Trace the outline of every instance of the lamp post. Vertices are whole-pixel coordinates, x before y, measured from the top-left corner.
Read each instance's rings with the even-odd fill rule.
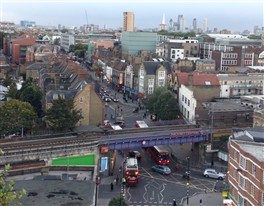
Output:
[[[188,172],[187,170],[189,177],[187,177],[187,184],[186,182],[187,190],[187,194],[186,192],[187,200],[187,205],[189,205],[189,188],[190,182],[189,184],[190,176],[190,157],[187,157],[187,162],[188,166],[187,164],[188,170]]]

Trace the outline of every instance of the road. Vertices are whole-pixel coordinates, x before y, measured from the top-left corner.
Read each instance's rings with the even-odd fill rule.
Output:
[[[182,176],[185,171],[182,168],[178,171],[173,170],[174,163],[172,162],[169,166],[173,172],[169,175],[162,175],[151,170],[151,168],[155,163],[148,153],[144,150],[138,149],[142,153],[142,158],[139,162],[139,172],[140,176],[138,185],[133,187],[128,187],[126,191],[126,199],[129,206],[171,206],[174,198],[178,204],[178,205],[182,205],[186,199],[187,191],[187,180],[182,178]],[[189,188],[189,197],[193,196],[194,194],[201,193],[211,192],[215,190],[216,186],[220,189],[224,187],[224,182],[213,179],[209,179],[202,176],[202,171],[191,170],[191,178]],[[116,165],[122,164],[122,159],[120,155],[119,159],[119,163]]]

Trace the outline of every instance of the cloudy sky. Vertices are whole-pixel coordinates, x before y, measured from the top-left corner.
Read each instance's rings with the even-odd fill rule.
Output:
[[[256,25],[260,27],[264,26],[264,0],[174,0],[0,0],[1,10],[1,21],[11,21],[19,24],[20,20],[26,20],[35,21],[37,25],[56,26],[59,24],[69,27],[74,26],[80,26],[87,23],[86,13],[87,11],[88,23],[98,24],[101,29],[105,24],[109,28],[118,28],[122,27],[122,16],[124,11],[130,11],[135,13],[135,27],[140,29],[145,28],[157,28],[162,21],[163,14],[165,14],[167,24],[171,18],[176,21],[179,14],[183,15],[187,26],[191,27],[193,18],[196,18],[198,22],[198,27],[202,28],[202,22],[206,17],[208,20],[208,26],[210,30],[216,27],[219,29],[228,29],[234,31],[242,31],[246,29],[253,31],[253,27]]]

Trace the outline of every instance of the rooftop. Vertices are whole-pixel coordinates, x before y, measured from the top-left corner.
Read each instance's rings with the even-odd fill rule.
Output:
[[[254,157],[261,162],[264,162],[264,143],[257,143],[253,142],[243,141],[236,140],[236,142],[242,150],[248,153],[252,156]]]

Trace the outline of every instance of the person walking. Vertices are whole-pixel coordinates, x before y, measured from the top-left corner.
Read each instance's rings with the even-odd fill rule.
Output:
[[[119,180],[119,176],[117,174],[116,179],[116,185],[118,185]]]
[[[111,182],[110,186],[111,192],[112,192],[114,188],[114,184]]]
[[[122,185],[125,186],[126,182],[126,180],[124,176],[122,179]]]

